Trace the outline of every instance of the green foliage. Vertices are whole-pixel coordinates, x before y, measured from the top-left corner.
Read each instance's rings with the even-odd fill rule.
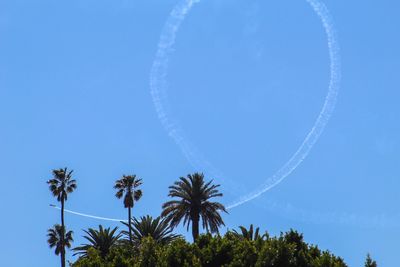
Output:
[[[71,266],[80,267],[107,267],[107,265],[101,257],[99,251],[91,247],[87,251],[85,257],[82,257],[74,264]]]
[[[303,241],[303,236],[295,231],[291,230],[277,237],[267,238],[260,238],[253,240],[239,236],[233,232],[229,232],[222,236],[217,235],[213,236],[210,234],[200,235],[196,242],[191,244],[181,238],[168,243],[160,243],[156,241],[150,236],[142,238],[140,244],[134,247],[127,245],[119,245],[112,248],[106,257],[102,257],[100,252],[93,248],[89,248],[87,252],[87,256],[79,258],[72,266],[77,267],[187,267],[216,267],[220,266],[231,267],[299,267],[303,266],[310,267],[348,267],[341,258],[335,256],[328,251],[322,251],[316,246],[309,245]]]
[[[104,229],[100,224],[99,226],[99,230],[97,230],[90,228],[84,231],[87,235],[84,236],[85,239],[89,241],[89,244],[85,244],[80,246],[73,249],[76,253],[73,255],[79,255],[86,258],[89,248],[93,248],[99,252],[101,257],[104,258],[107,256],[113,246],[115,246],[119,239],[123,235],[120,233],[116,234],[118,227],[111,230],[108,228]]]
[[[270,267],[277,266],[294,267],[296,266],[295,255],[295,245],[290,243],[284,242],[283,238],[274,238],[266,241],[263,245],[260,252],[259,251],[259,256],[257,261],[255,265],[257,267]]]
[[[150,237],[146,237],[142,239],[140,246],[138,261],[134,266],[137,267],[152,267],[157,266],[157,261],[159,257],[158,252],[159,254],[157,243]]]
[[[79,257],[75,262],[69,265],[73,267],[243,267],[347,267],[343,260],[328,251],[322,251],[316,246],[310,245],[305,242],[302,234],[292,230],[275,237],[270,237],[268,233],[260,234],[260,230],[251,224],[249,228],[240,226],[238,230],[228,231],[223,237],[219,233],[219,227],[224,224],[220,212],[226,212],[225,206],[210,199],[223,196],[219,191],[219,185],[214,185],[212,181],[205,182],[203,174],[195,173],[182,178],[169,187],[169,196],[175,199],[164,203],[161,216],[154,219],[150,216],[144,216],[139,219],[132,218],[131,209],[142,196],[142,192],[139,188],[142,184],[142,180],[133,175],[123,177],[115,182],[116,198],[123,198],[124,207],[128,209],[128,223],[123,223],[130,230],[117,233],[118,227],[112,228],[104,228],[100,224],[98,230],[90,228],[84,231],[87,243],[73,249]],[[61,254],[62,267],[65,260],[65,247],[71,248],[72,231],[66,232],[64,225],[64,202],[68,196],[76,187],[76,183],[67,169],[53,170],[54,179],[47,181],[53,194],[61,203],[62,225],[57,225],[48,231],[48,242],[51,248],[55,248],[56,255]],[[189,243],[181,236],[173,233],[173,228],[182,222],[188,229],[191,225],[194,243]],[[378,267],[368,254],[364,267]],[[200,221],[207,234],[199,235]],[[122,240],[123,235],[128,238]]]
[[[217,266],[222,266],[227,264],[231,262],[233,258],[233,249],[234,243],[229,239],[218,236],[213,237],[209,234],[198,237],[200,239],[196,242],[200,249],[200,255],[202,266],[208,267]]]
[[[180,238],[172,242],[162,250],[162,254],[161,255],[162,259],[160,261],[160,266],[165,267],[198,267],[202,266],[198,257],[199,253],[199,249],[196,245],[192,245],[188,243],[183,239]]]
[[[136,189],[141,185],[142,185],[142,180],[136,177],[136,175],[123,175],[123,177],[115,182],[114,188],[117,190],[116,197],[119,199],[123,197],[124,199],[124,207],[127,208],[131,208],[134,206],[134,202],[138,201],[141,197],[142,196],[142,192],[140,189]]]
[[[371,259],[370,254],[367,254],[367,259],[366,257],[365,265],[363,266],[368,267],[377,267],[377,265],[376,261],[372,260],[372,257]]]
[[[233,233],[236,237],[245,239],[252,240],[262,239],[266,237],[266,234],[260,235],[259,232],[259,228],[257,227],[254,232],[254,229],[252,223],[248,229],[242,226],[239,226],[240,232],[233,230]]]
[[[48,233],[47,235],[48,239],[47,241],[50,247],[51,248],[55,248],[55,254],[58,255],[62,252],[63,248],[67,247],[70,248],[73,241],[73,232],[71,231],[66,232],[65,228],[58,224],[55,224],[53,228],[49,229],[48,228]]]
[[[57,201],[62,202],[66,201],[68,198],[68,194],[73,192],[77,187],[76,180],[72,179],[72,175],[73,171],[69,171],[67,170],[69,169],[66,168],[62,169],[56,169],[52,171],[53,176],[54,177],[46,182],[49,186],[49,190],[52,192],[53,196],[57,198]]]
[[[233,245],[233,257],[232,261],[227,265],[230,267],[253,266],[255,266],[256,263],[258,258],[258,250],[256,245],[254,241],[250,240],[241,240],[241,241]]]
[[[158,243],[162,244],[166,244],[174,240],[180,236],[172,233],[172,229],[169,225],[165,220],[158,217],[154,219],[148,215],[140,218],[140,220],[133,218],[132,223],[131,221],[132,237],[134,243],[139,244],[143,238],[150,236]],[[125,236],[129,238],[129,231],[121,231]],[[129,227],[129,223],[122,222],[125,226]]]
[[[336,257],[328,251],[323,251],[319,257],[312,260],[312,266],[315,267],[338,267],[347,266],[341,258]]]

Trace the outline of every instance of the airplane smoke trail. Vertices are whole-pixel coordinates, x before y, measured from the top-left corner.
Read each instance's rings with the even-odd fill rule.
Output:
[[[150,88],[153,101],[158,117],[167,133],[174,141],[178,146],[189,163],[192,166],[197,170],[207,171],[231,189],[234,193],[238,194],[244,190],[238,184],[225,178],[225,176],[210,163],[205,158],[187,139],[184,132],[177,121],[172,119],[167,94],[168,85],[167,78],[169,58],[173,51],[173,47],[175,43],[177,33],[186,16],[194,4],[201,0],[183,0],[174,7],[169,16],[162,31],[155,58],[150,75]]]
[[[96,216],[88,214],[72,211],[73,210],[64,209],[65,212],[76,215],[80,216],[94,219],[107,221],[122,222],[127,222],[128,220],[119,219],[111,218]],[[49,205],[52,207],[56,209],[61,210],[61,208],[60,207],[53,205]]]
[[[330,59],[331,78],[328,92],[322,109],[313,127],[301,145],[295,153],[284,166],[262,184],[259,189],[247,195],[242,197],[237,201],[229,205],[227,208],[231,209],[258,197],[280,183],[300,165],[307,156],[323,131],[329,120],[334,110],[340,83],[340,66],[339,47],[333,25],[332,19],[326,6],[318,0],[306,0],[320,18],[328,38],[328,44]]]
[[[200,2],[200,0],[184,0],[175,6],[166,22],[159,41],[158,48],[153,64],[150,75],[150,87],[152,97],[159,120],[169,136],[173,139],[180,149],[184,156],[193,167],[198,170],[207,170],[237,193],[242,191],[237,184],[225,179],[223,174],[210,164],[192,144],[188,142],[184,132],[177,121],[171,119],[169,104],[167,96],[167,92],[168,84],[166,80],[170,53],[172,53],[177,33],[181,24],[184,20],[187,14],[195,3]]]
[[[263,206],[256,202],[257,207],[270,212],[275,212],[286,217],[297,221],[315,224],[326,224],[347,225],[365,228],[386,228],[384,229],[390,228],[397,229],[399,226],[398,222],[400,217],[388,217],[384,214],[372,216],[361,216],[354,214],[331,212],[316,212],[300,209],[290,204],[282,205],[269,199]],[[79,216],[99,220],[119,222],[127,222],[127,220],[103,217],[86,214],[64,209],[65,212]],[[58,210],[62,208],[51,204],[50,206]]]
[[[215,176],[227,183],[237,192],[241,190],[237,184],[223,178],[223,175],[210,164],[187,140],[183,131],[177,122],[170,119],[170,113],[168,104],[167,93],[168,84],[166,80],[168,67],[169,57],[173,51],[173,47],[179,27],[194,4],[201,0],[184,0],[175,7],[168,18],[161,35],[160,40],[150,76],[150,85],[152,98],[159,118],[164,128],[180,148],[191,165],[198,169],[202,169],[209,170]],[[310,5],[321,20],[327,36],[330,60],[331,78],[328,92],[322,109],[313,127],[299,148],[286,164],[271,177],[266,180],[257,190],[240,198],[235,202],[227,206],[228,210],[239,206],[260,196],[280,183],[298,167],[307,156],[323,131],[329,120],[334,110],[340,83],[340,67],[339,46],[337,41],[331,16],[326,6],[318,0],[306,0]],[[102,217],[77,212],[65,209],[65,212],[81,216],[95,219],[120,222],[125,220]],[[61,209],[58,207],[54,206],[55,209]]]
[[[158,44],[158,48],[150,75],[150,85],[151,93],[157,114],[163,126],[168,134],[180,148],[184,155],[192,166],[198,169],[203,169],[210,170],[215,174],[216,169],[208,162],[204,158],[187,140],[183,131],[177,122],[171,119],[167,95],[168,84],[166,79],[168,70],[169,57],[173,51],[177,33],[183,21],[195,3],[200,2],[200,0],[184,0],[175,6],[166,22]],[[328,9],[320,0],[306,0],[320,19],[327,35],[330,60],[330,81],[328,93],[326,97],[321,111],[314,125],[301,145],[294,154],[274,175],[269,178],[256,190],[246,195],[241,197],[226,208],[232,209],[256,198],[279,184],[299,166],[307,156],[322,133],[329,120],[334,110],[341,79],[339,49],[333,22]]]

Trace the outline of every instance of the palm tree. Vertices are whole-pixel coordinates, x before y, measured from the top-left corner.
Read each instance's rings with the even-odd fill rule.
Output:
[[[151,236],[156,243],[162,244],[166,244],[180,237],[180,235],[173,234],[172,231],[173,230],[166,221],[165,219],[161,219],[161,216],[154,219],[148,215],[140,218],[140,220],[133,218],[132,224],[131,226],[133,233],[132,239],[136,244],[140,244],[141,240],[145,237]],[[130,234],[125,231],[122,231],[123,234],[127,236]],[[128,223],[122,222],[125,225],[129,227]]]
[[[132,245],[132,240],[131,215],[131,210],[134,206],[134,202],[137,202],[142,196],[142,192],[140,189],[136,189],[142,184],[142,180],[136,177],[136,175],[123,175],[123,177],[115,182],[114,188],[117,189],[116,197],[119,199],[124,197],[124,207],[128,209],[128,218],[129,236],[129,240]]]
[[[219,212],[220,211],[227,213],[225,207],[221,203],[208,201],[212,198],[224,195],[216,189],[221,185],[213,185],[212,180],[206,183],[204,180],[204,175],[201,173],[194,173],[181,178],[169,187],[169,196],[178,198],[178,200],[172,200],[163,204],[162,218],[164,216],[172,228],[177,227],[183,218],[183,223],[189,229],[190,221],[192,225],[192,232],[193,240],[196,241],[199,235],[199,222],[201,216],[203,228],[208,232],[214,233],[218,231],[219,226],[225,225]]]
[[[53,196],[57,198],[57,201],[61,202],[61,224],[62,228],[60,229],[65,229],[64,216],[64,210],[65,200],[67,202],[68,194],[73,192],[77,188],[76,181],[72,177],[73,170],[69,171],[66,167],[65,169],[52,170],[53,178],[47,181],[49,188],[53,195]],[[61,249],[62,267],[65,267],[65,249],[63,246]],[[59,237],[64,238],[64,234]],[[62,239],[60,243],[64,243]]]
[[[115,234],[119,227],[116,227],[111,230],[108,228],[104,229],[100,224],[99,226],[99,230],[97,230],[90,228],[86,231],[85,229],[84,232],[88,235],[82,236],[89,241],[89,244],[84,244],[80,246],[73,249],[76,253],[72,255],[79,255],[83,257],[87,257],[87,251],[91,248],[93,248],[100,252],[101,257],[104,259],[112,247],[116,245],[122,235],[121,233]]]
[[[251,224],[249,229],[248,229],[243,226],[239,226],[241,232],[239,233],[238,231],[234,230],[233,231],[234,236],[235,236],[242,239],[246,239],[252,241],[254,241],[265,238],[268,235],[266,234],[260,235],[259,232],[259,228],[257,227],[254,232],[254,229],[252,224]]]
[[[73,236],[72,238],[73,233],[72,231],[68,231],[64,236],[65,231],[66,232],[62,225],[56,224],[54,227],[48,230],[48,239],[47,241],[51,249],[55,247],[55,254],[57,255],[61,254],[61,265],[65,267],[65,258],[63,258],[63,254],[61,253],[65,252],[65,247],[66,247],[70,248],[73,240]]]

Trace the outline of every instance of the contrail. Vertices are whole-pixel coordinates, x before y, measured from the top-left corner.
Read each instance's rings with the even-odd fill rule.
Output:
[[[80,216],[94,219],[107,221],[122,222],[126,222],[129,220],[119,219],[111,218],[96,216],[83,213],[72,211],[73,210],[64,209],[65,212],[76,215]],[[50,206],[56,209],[61,210],[61,208],[57,206],[51,204]]]
[[[279,184],[299,166],[307,156],[323,131],[329,120],[334,110],[337,99],[338,92],[340,84],[341,75],[340,66],[339,47],[333,25],[332,19],[326,6],[318,0],[306,0],[320,18],[327,35],[330,60],[331,77],[330,81],[329,90],[322,109],[313,127],[301,145],[295,153],[284,166],[280,169],[271,177],[267,179],[259,189],[247,195],[242,197],[237,201],[231,204],[226,208],[230,209],[236,207],[260,196],[262,194]]]
[[[261,206],[257,204],[258,208],[279,213],[280,214],[297,221],[316,224],[329,224],[348,225],[366,228],[398,228],[398,219],[390,218],[383,214],[372,216],[360,216],[356,214],[352,214],[332,212],[327,212],[323,213],[310,211],[297,208],[289,204],[282,205],[272,201],[268,200],[266,204]],[[127,222],[127,220],[118,219],[96,216],[77,212],[66,209],[64,209],[65,212],[76,215],[92,219],[109,221],[120,222]],[[51,204],[50,206],[56,209],[60,210],[61,208]]]
[[[167,133],[175,142],[181,150],[184,156],[195,169],[200,170],[207,170],[220,180],[229,185],[234,190],[232,191],[240,192],[239,186],[235,183],[225,180],[223,174],[211,165],[192,144],[188,142],[184,132],[180,127],[178,122],[171,119],[169,104],[166,91],[167,93],[168,84],[166,79],[170,54],[173,52],[173,48],[178,30],[185,17],[195,3],[201,0],[185,0],[176,5],[170,14],[166,22],[159,41],[158,48],[153,64],[150,75],[150,87],[152,97],[158,117]]]
[[[186,16],[195,4],[201,0],[183,0],[175,6],[167,20],[161,35],[156,54],[150,74],[150,89],[156,111],[161,122],[166,131],[180,148],[191,165],[197,169],[204,169],[209,170],[214,174],[215,168],[201,156],[198,152],[187,140],[183,131],[177,122],[171,119],[167,95],[168,84],[166,79],[168,70],[169,57],[172,53],[176,38],[177,33]],[[274,175],[270,177],[256,190],[246,195],[241,197],[227,207],[229,210],[256,198],[277,185],[281,182],[297,168],[307,156],[323,131],[328,122],[335,107],[341,78],[339,48],[332,19],[326,6],[318,0],[306,0],[320,19],[327,35],[330,60],[330,81],[328,93],[326,97],[321,111],[314,125],[301,145],[294,154]]]

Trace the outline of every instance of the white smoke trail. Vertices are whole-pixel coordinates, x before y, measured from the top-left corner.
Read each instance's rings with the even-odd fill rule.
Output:
[[[259,189],[241,198],[227,207],[229,209],[236,207],[258,197],[265,192],[276,186],[281,182],[297,168],[307,156],[326,126],[335,108],[340,81],[340,67],[339,46],[336,37],[332,20],[327,7],[318,0],[307,0],[307,1],[320,18],[328,38],[328,44],[330,59],[331,78],[328,92],[322,109],[313,127],[301,145],[295,153],[284,166],[280,169],[271,177],[264,182]]]
[[[157,114],[163,126],[167,133],[175,142],[181,150],[184,156],[195,169],[211,173],[213,177],[216,177],[226,185],[230,187],[234,193],[244,192],[238,184],[224,178],[225,176],[203,157],[199,151],[194,146],[188,142],[184,132],[181,128],[178,122],[171,119],[167,95],[168,84],[166,79],[169,60],[169,56],[173,51],[173,47],[179,27],[184,20],[187,14],[195,3],[200,2],[200,0],[184,0],[175,6],[168,18],[166,22],[159,41],[158,48],[153,64],[150,75],[150,85],[151,93]]]
[[[80,216],[94,219],[107,221],[122,222],[127,222],[127,220],[111,218],[96,216],[88,214],[72,211],[73,210],[64,209],[65,212],[68,213]],[[61,210],[61,208],[54,205],[49,205],[52,207],[56,209]]]
[[[158,48],[150,75],[150,86],[152,98],[159,118],[164,128],[180,148],[190,164],[197,169],[209,170],[216,176],[216,169],[200,155],[196,149],[187,141],[183,132],[178,123],[171,120],[167,96],[168,84],[166,80],[168,67],[169,57],[172,53],[177,33],[186,16],[196,2],[200,2],[200,0],[184,0],[175,6],[166,22],[158,44]],[[314,125],[299,148],[294,154],[273,176],[269,178],[261,185],[259,189],[251,193],[240,198],[227,207],[229,210],[256,198],[277,185],[281,182],[297,168],[307,156],[326,126],[335,107],[340,81],[340,68],[339,45],[338,45],[332,19],[326,6],[318,0],[306,0],[310,5],[321,20],[327,36],[330,60],[330,74],[331,76],[329,88],[323,107]],[[239,187],[236,183],[235,189]]]
[[[283,205],[272,201],[269,199],[263,205],[257,204],[257,209],[261,208],[261,209],[279,214],[289,219],[300,222],[321,225],[331,224],[352,226],[362,228],[371,228],[376,229],[380,228],[384,229],[391,228],[399,228],[399,217],[388,217],[384,214],[369,216],[362,216],[355,214],[332,212],[316,212],[300,209],[290,204]],[[127,222],[127,220],[103,217],[91,215],[64,209],[65,212],[79,216],[98,220],[118,222]],[[60,210],[61,208],[54,205],[49,205],[54,208]]]

